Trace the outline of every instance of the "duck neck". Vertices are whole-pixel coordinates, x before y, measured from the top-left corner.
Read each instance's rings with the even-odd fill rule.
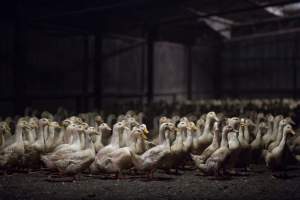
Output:
[[[95,143],[97,144],[102,143],[102,137],[103,133],[101,129],[99,129],[99,134],[96,134],[95,137]]]
[[[120,137],[122,133],[121,129],[117,128],[114,129],[116,130],[112,132],[114,132],[111,140],[111,144],[119,147],[120,143]]]
[[[238,136],[238,140],[243,142],[244,140],[244,135],[245,127],[244,130],[242,126],[240,126],[239,129]]]
[[[32,128],[28,133],[28,140],[30,143],[34,142],[34,141],[35,137],[34,139],[35,132],[35,128]]]
[[[44,142],[44,136],[43,132],[44,128],[43,126],[39,126],[39,128],[37,136],[37,141],[40,142]]]
[[[91,138],[89,134],[85,134],[85,143],[84,148],[87,149],[91,150],[93,154],[95,154],[95,150],[94,145]]]
[[[22,138],[23,132],[23,128],[19,126],[17,126],[16,131],[16,137],[15,135],[16,141],[17,143],[22,142],[23,142],[23,136]]]
[[[51,126],[49,128],[49,134],[47,140],[48,143],[52,143],[54,139],[55,133],[55,128]]]
[[[183,136],[183,130],[181,130],[176,133],[176,138],[174,142],[174,144],[179,145],[181,145],[182,147],[183,143],[183,139],[182,134]]]
[[[289,133],[285,132],[281,135],[283,135],[280,142],[278,146],[282,152],[283,148],[284,149],[286,142],[287,138],[287,134]]]
[[[273,124],[272,136],[275,137],[276,137],[276,136],[278,132],[279,124],[280,120],[275,120]]]
[[[219,146],[220,140],[220,136],[219,131],[215,130],[214,133],[212,143],[213,146],[217,146],[215,145]]]
[[[244,130],[244,134],[243,134],[245,142],[248,144],[249,144],[250,140],[250,138],[249,127],[247,126],[245,126]]]
[[[193,141],[192,132],[191,130],[187,130],[187,136],[185,140],[185,148],[188,148],[185,150],[188,150],[191,146]]]
[[[73,132],[73,139],[72,144],[76,145],[81,146],[80,133],[78,131],[74,131],[76,132]]]
[[[273,128],[273,124],[272,121],[269,121],[268,124],[268,129],[266,135],[270,135],[268,136],[272,135]]]
[[[45,144],[47,139],[48,139],[48,126],[44,126],[42,130],[43,133],[42,134],[44,144]]]
[[[224,130],[222,133],[221,146],[221,147],[226,148],[224,147],[228,147],[228,141],[227,134]]]
[[[165,136],[165,132],[164,128],[160,127],[159,132],[159,139],[158,137],[159,144],[162,144],[165,140],[166,139]]]
[[[85,140],[86,138],[85,134],[86,135],[83,131],[80,131],[79,135],[80,133],[80,141],[81,145],[80,143],[81,149],[84,149],[86,142]]]
[[[212,126],[212,122],[213,122],[212,118],[208,117],[205,122],[204,131],[203,135],[209,135],[210,133],[211,128]]]
[[[256,141],[260,141],[261,140],[262,132],[260,128],[259,127],[255,138]]]
[[[283,136],[283,126],[285,125],[280,125],[278,129],[278,130],[276,138],[276,142],[278,142],[278,144],[281,140]]]

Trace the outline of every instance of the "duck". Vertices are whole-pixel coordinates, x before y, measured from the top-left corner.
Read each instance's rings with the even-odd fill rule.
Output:
[[[97,135],[96,133],[93,141],[93,142],[96,152],[97,152],[104,147],[104,145],[102,141],[105,134],[106,135],[111,135],[108,133],[110,133],[112,129],[109,127],[107,123],[103,123],[99,125],[98,128]]]
[[[10,137],[11,137],[11,130],[8,124],[9,123],[4,122],[0,122],[0,134],[1,138],[0,139],[1,139],[0,148],[4,146],[5,145],[5,141]]]
[[[289,122],[287,118],[280,120],[278,127],[278,130],[276,134],[276,138],[273,141],[273,142],[268,145],[268,150],[272,151],[272,149],[279,145],[280,142],[283,136],[283,129]]]
[[[275,116],[272,129],[272,134],[271,134],[269,142],[265,145],[267,149],[269,146],[269,145],[275,141],[277,137],[279,126],[281,120],[285,118],[281,115],[276,115],[278,116]]]
[[[113,131],[111,140],[110,144],[106,146],[99,151],[98,150],[97,154],[95,158],[95,161],[91,164],[90,168],[90,172],[94,174],[97,173],[99,173],[101,169],[101,166],[107,157],[108,154],[120,148],[120,142],[122,134],[126,128],[128,129],[128,127],[126,127],[126,125],[124,121],[123,121],[116,123],[113,127]]]
[[[202,135],[205,124],[205,120],[203,118],[199,118],[201,119],[197,120],[196,124],[197,130],[195,134],[194,135],[192,147],[192,152],[196,152],[199,147],[199,144],[197,138],[198,138]]]
[[[230,172],[235,174],[236,172],[234,168],[237,167],[237,164],[239,160],[239,156],[241,152],[241,144],[239,140],[239,138],[242,138],[242,136],[241,136],[245,130],[245,119],[241,119],[240,126],[238,131],[230,131],[228,134],[228,146],[230,153],[230,155],[226,163],[226,168],[230,170]]]
[[[98,133],[94,127],[88,127],[88,128],[84,130],[85,138],[84,143],[85,141],[84,147],[81,149],[77,151],[71,152],[67,152],[63,154],[56,154],[56,158],[51,161],[53,161],[55,166],[61,175],[70,175],[74,176],[87,169],[94,160],[95,156],[95,150],[90,135]]]
[[[48,169],[53,170],[57,169],[56,165],[54,164],[58,161],[57,160],[62,158],[63,156],[68,154],[77,152],[81,150],[81,144],[80,133],[81,135],[83,131],[83,127],[79,125],[74,124],[70,124],[67,128],[67,132],[68,132],[73,135],[72,140],[70,140],[70,142],[66,144],[62,144],[57,147],[51,152],[45,154],[41,156],[41,159],[42,161]]]
[[[159,165],[160,167],[162,160],[163,162],[164,157],[171,153],[170,136],[170,134],[174,134],[175,126],[173,123],[169,122],[165,122],[160,125],[160,130],[164,135],[164,139],[162,143],[162,144],[156,146],[148,150],[144,153],[142,155],[138,155],[136,154],[132,151],[130,151],[133,164],[136,169],[140,171],[146,171],[147,173],[147,177],[152,179],[154,171],[156,170]]]
[[[26,133],[25,136],[27,136],[27,140],[24,140],[24,153],[22,158],[23,160],[23,166],[27,167],[29,170],[29,168],[33,168],[35,167],[34,163],[37,161],[33,161],[31,153],[32,148],[32,144],[36,141],[35,140],[34,136],[36,136],[36,131],[38,128],[38,124],[35,120],[31,120],[28,124],[30,128],[31,129],[25,132]]]
[[[267,128],[267,133],[263,135],[262,140],[264,148],[268,148],[267,147],[271,140],[273,129],[274,116],[271,114],[270,113],[267,117],[267,124],[268,130]]]
[[[191,156],[194,161],[196,165],[202,173],[207,174],[213,174],[216,176],[217,176],[221,175],[220,171],[222,168],[224,173],[225,165],[225,164],[231,152],[229,148],[227,134],[232,131],[234,131],[233,127],[227,125],[223,127],[222,131],[222,135],[220,147],[207,159],[205,163],[200,163],[195,161],[197,161],[192,154]]]
[[[145,151],[149,149],[149,146],[147,142],[149,133],[150,133],[146,125],[147,124],[141,124],[137,127],[140,128],[143,132],[142,137],[139,137],[136,142],[136,149],[135,153],[139,155],[140,155],[145,152]]]
[[[66,143],[68,143],[64,141],[65,134],[66,132],[66,128],[72,123],[68,120],[63,120],[61,124],[63,124],[59,126],[59,132],[52,145],[53,145],[54,149],[62,144]]]
[[[170,153],[165,155],[163,162],[160,163],[159,168],[162,169],[166,170],[169,174],[170,170],[170,169],[175,168],[176,172],[175,172],[177,175],[178,171],[178,166],[179,162],[183,160],[184,148],[184,135],[187,134],[188,128],[188,122],[185,120],[180,121],[179,119],[180,122],[177,125],[176,135],[175,139],[173,143],[171,143],[170,149]]]
[[[219,119],[217,117],[215,112],[209,112],[208,114],[207,112],[205,124],[204,128],[203,133],[199,138],[194,138],[196,141],[197,139],[198,147],[195,151],[196,151],[196,154],[200,155],[204,150],[206,148],[211,144],[213,138],[212,133],[213,124],[215,121],[219,121]]]
[[[220,122],[214,122],[213,133],[214,134],[213,137],[212,143],[203,151],[201,155],[197,155],[191,154],[191,158],[192,157],[194,162],[198,164],[195,165],[202,163],[202,164],[206,162],[206,161],[220,146],[221,131],[220,130]]]
[[[129,136],[130,138],[129,134],[130,136],[130,131],[132,130],[134,126],[138,126],[139,125],[135,118],[133,117],[127,117],[129,118],[125,119],[124,123],[127,128],[125,129],[124,130],[121,136],[120,143],[120,147],[124,147],[130,145],[127,143],[128,141]]]
[[[255,139],[251,142],[250,147],[251,160],[257,162],[261,157],[262,149],[263,151],[264,145],[263,136],[269,132],[269,126],[264,122],[260,122],[258,126],[258,127]]]
[[[24,159],[23,159],[27,166],[28,167],[32,168],[36,168],[40,167],[40,156],[45,153],[45,141],[44,136],[46,131],[47,131],[49,123],[49,120],[45,118],[41,118],[38,122],[38,125],[35,123],[34,122],[30,124],[31,131],[38,129],[37,133],[36,134],[37,136],[35,141],[27,147],[25,152]]]
[[[0,166],[1,168],[10,169],[11,167],[15,167],[19,165],[23,155],[24,155],[24,151],[23,134],[24,131],[30,129],[30,128],[27,122],[22,120],[19,120],[16,126],[15,134],[10,138],[5,143],[0,149]]]
[[[5,139],[6,140],[12,136],[11,132],[11,128],[9,127],[9,123],[5,121],[1,122],[0,123],[0,128],[2,132],[2,136],[4,137],[1,143],[2,144],[4,144],[4,141]]]
[[[102,159],[101,164],[99,162],[97,166],[102,172],[109,173],[115,173],[116,179],[118,179],[120,174],[122,175],[124,170],[127,170],[133,167],[133,164],[131,158],[131,154],[130,152],[136,153],[137,148],[137,142],[138,138],[144,139],[143,133],[144,135],[144,131],[138,127],[134,127],[130,134],[130,144],[128,147],[124,147],[117,149],[110,153]]]
[[[263,150],[263,155],[267,168],[271,169],[272,171],[273,172],[278,171],[282,172],[283,170],[283,174],[282,175],[278,176],[280,177],[283,175],[283,177],[287,177],[286,171],[285,170],[287,161],[285,160],[286,158],[286,144],[287,138],[289,134],[294,135],[295,135],[295,133],[291,125],[289,124],[288,124],[284,126],[283,131],[283,135],[280,142],[275,148],[271,149]],[[277,176],[273,174],[275,178]]]
[[[51,152],[55,149],[56,145],[55,147],[56,144],[54,144],[57,136],[57,132],[60,128],[60,126],[58,122],[53,121],[49,123],[49,127],[48,128],[49,134],[47,140],[45,140],[45,153]]]

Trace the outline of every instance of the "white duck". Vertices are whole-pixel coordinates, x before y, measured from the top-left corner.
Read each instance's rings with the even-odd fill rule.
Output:
[[[287,176],[285,172],[286,164],[287,160],[286,162],[285,148],[288,134],[296,135],[291,125],[289,124],[287,124],[283,129],[283,135],[279,144],[274,148],[270,150],[263,150],[263,154],[267,167],[271,169],[273,172],[276,171],[282,171],[284,172],[283,176],[285,177]]]
[[[84,147],[80,150],[72,152],[67,152],[63,154],[56,154],[57,158],[53,160],[55,166],[61,174],[66,175],[75,175],[79,173],[88,168],[93,161],[94,161],[95,155],[95,151],[94,146],[90,137],[91,134],[96,134],[96,129],[93,127],[88,127],[84,132],[85,136],[84,143],[85,143]]]
[[[10,167],[14,167],[18,165],[24,153],[24,147],[23,138],[22,136],[25,129],[27,130],[30,129],[30,128],[27,122],[22,120],[19,120],[17,124],[16,130],[14,135],[6,141],[5,142],[4,147],[3,145],[0,149],[0,167],[3,168],[9,169]]]
[[[129,147],[124,147],[117,149],[114,151],[110,153],[102,159],[101,164],[99,162],[97,166],[100,171],[108,173],[114,173],[116,174],[116,178],[119,178],[119,174],[122,174],[122,171],[125,170],[130,169],[133,165],[131,158],[131,154],[130,152],[136,153],[137,149],[137,143],[138,138],[143,138],[144,131],[138,127],[134,127],[130,134],[129,143],[130,143]]]
[[[94,139],[93,141],[96,152],[97,152],[104,147],[104,144],[102,142],[102,138],[106,136],[104,135],[110,135],[111,130],[113,130],[107,125],[109,124],[103,123],[99,125],[98,128],[97,134],[95,134]]]
[[[205,149],[201,155],[195,155],[191,154],[191,156],[196,164],[197,165],[201,163],[205,163],[208,158],[220,147],[220,137],[221,139],[220,123],[215,121],[213,131],[214,134],[212,143]]]
[[[100,170],[101,166],[107,157],[107,155],[116,150],[120,148],[120,142],[122,134],[126,128],[128,129],[125,125],[124,121],[122,121],[117,123],[116,123],[113,128],[113,131],[111,140],[110,144],[101,149],[97,154],[95,158],[95,161],[91,164],[90,169],[91,172],[94,173],[98,173]]]
[[[201,154],[204,150],[206,148],[211,144],[213,138],[212,131],[213,125],[215,121],[219,121],[219,119],[217,117],[215,112],[209,112],[208,114],[207,112],[206,118],[204,130],[202,135],[198,138],[194,138],[194,140],[197,140],[198,144],[198,149],[194,150],[196,151],[196,154]]]
[[[224,126],[222,132],[222,136],[220,148],[217,149],[207,160],[204,164],[195,162],[196,166],[200,169],[200,171],[206,174],[213,174],[217,176],[220,175],[220,170],[223,169],[224,171],[225,165],[226,163],[231,151],[230,151],[228,143],[227,135],[230,131],[234,131],[232,127],[227,125],[228,126]]]
[[[131,151],[132,161],[136,169],[142,171],[146,171],[148,176],[148,177],[153,178],[153,173],[156,168],[160,165],[163,160],[163,159],[167,154],[171,153],[170,138],[170,134],[174,133],[175,126],[174,124],[169,122],[170,123],[165,123],[161,124],[160,129],[160,131],[162,131],[164,135],[164,139],[163,143],[152,148],[148,150],[140,156]]]

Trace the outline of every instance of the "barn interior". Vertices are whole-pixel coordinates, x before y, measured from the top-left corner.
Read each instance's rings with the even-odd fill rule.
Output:
[[[64,198],[85,199],[154,199],[180,199],[184,198],[223,199],[228,198],[283,199],[300,198],[300,193],[293,187],[300,182],[300,131],[299,127],[300,117],[300,2],[289,0],[168,0],[161,1],[139,0],[91,0],[87,1],[47,0],[33,1],[13,0],[0,2],[0,132],[1,137],[0,160],[0,194],[8,199],[60,199]],[[173,124],[178,133],[183,125],[192,132],[195,125],[195,132],[205,136],[206,131],[201,129],[201,119],[204,126],[212,112],[217,120],[208,125],[210,141],[200,152],[191,145],[178,162],[166,170],[158,167],[153,178],[145,178],[143,172],[129,171],[138,168],[132,160],[132,168],[116,178],[104,174],[91,175],[87,167],[75,173],[81,178],[74,180],[74,173],[65,177],[64,170],[56,164],[56,172],[50,172],[45,161],[37,170],[24,164],[27,152],[38,140],[38,132],[31,142],[26,131],[40,128],[44,118],[48,121],[47,130],[57,125],[62,129],[66,118],[71,125],[76,117],[90,126],[85,129],[87,141],[92,131],[97,129],[104,123],[114,130],[121,121],[136,119],[139,125],[146,124],[148,133],[144,153],[163,144],[155,141],[162,126]],[[230,126],[235,131],[239,150],[231,150],[229,135],[229,174],[220,175],[219,170],[209,173],[203,172],[191,154],[203,155],[203,151],[212,144],[214,134],[219,131],[218,150],[221,146],[221,132]],[[18,128],[23,128],[23,153],[12,165],[13,151],[17,143]],[[283,152],[279,160],[285,165],[279,174],[274,174],[277,169],[271,167],[275,148]],[[237,170],[235,157],[253,157],[255,151],[257,156],[246,164],[245,171]],[[247,141],[244,129],[253,125],[253,129]],[[54,153],[57,146],[53,150],[38,152],[40,157]],[[98,159],[100,150],[95,150],[93,161]],[[208,165],[213,151],[203,162]],[[234,117],[238,117],[238,127],[235,129]],[[44,136],[45,149],[50,136]],[[177,139],[170,139],[170,149]],[[84,142],[79,152],[87,149]],[[120,148],[131,147],[125,142]],[[258,132],[266,126],[266,133]],[[284,129],[288,134],[286,141]],[[37,124],[35,129],[31,122]],[[6,136],[9,131],[11,139]],[[91,141],[96,144],[92,136]]]

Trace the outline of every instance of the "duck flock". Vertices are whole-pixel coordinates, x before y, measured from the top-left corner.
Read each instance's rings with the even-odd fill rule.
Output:
[[[72,116],[64,118],[55,116],[47,112],[42,113],[41,117],[31,116],[20,117],[15,120],[7,118],[0,123],[0,167],[4,174],[21,169],[29,173],[35,170],[48,170],[54,173],[58,173],[60,177],[65,176],[78,177],[81,173],[98,174],[115,174],[116,178],[123,178],[127,172],[144,174],[151,179],[155,170],[162,170],[168,173],[177,173],[179,169],[183,169],[188,166],[197,169],[204,175],[222,176],[250,170],[252,164],[263,162],[272,172],[275,177],[286,177],[286,168],[289,157],[300,161],[300,142],[293,128],[295,122],[289,117],[278,114],[252,112],[242,116],[228,116],[221,112],[216,113],[212,111],[199,115],[182,116],[174,115],[169,117],[165,116],[160,116],[157,122],[157,129],[153,129],[149,132],[146,124],[144,124],[142,114],[130,111],[118,116],[115,122],[108,118],[105,123],[102,117],[97,112],[83,113],[77,116]]]

